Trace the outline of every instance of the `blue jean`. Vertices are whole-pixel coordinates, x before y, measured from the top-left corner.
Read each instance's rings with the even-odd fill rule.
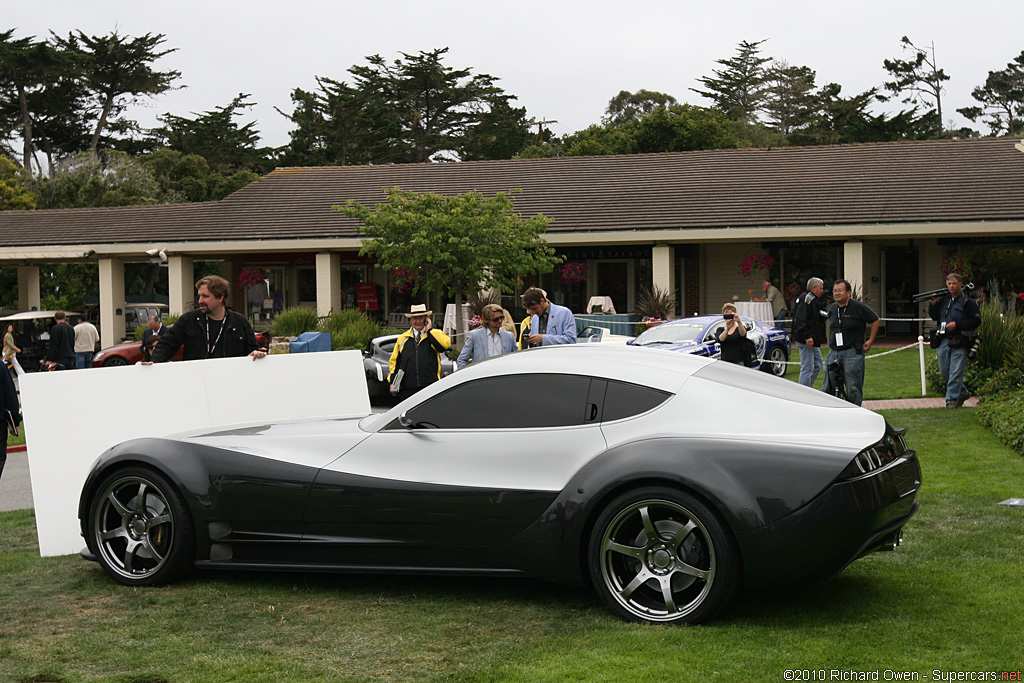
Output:
[[[838,358],[843,368],[848,402],[861,406],[863,399],[863,388],[865,372],[865,355],[852,349],[834,350],[830,353]]]
[[[76,352],[76,369],[84,369],[90,367],[93,355],[93,352]]]
[[[947,339],[943,339],[936,353],[941,374],[946,381],[946,403],[952,403],[961,398],[966,399],[970,395],[964,385],[963,379],[966,367],[968,348],[964,346],[953,348],[949,347]]]
[[[823,366],[823,361],[820,348],[816,346],[811,346],[798,342],[793,342],[798,349],[800,360],[800,365],[799,384],[810,387],[813,386]]]

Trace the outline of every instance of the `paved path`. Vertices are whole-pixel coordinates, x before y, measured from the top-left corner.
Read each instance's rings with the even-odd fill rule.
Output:
[[[33,508],[33,502],[26,450],[8,451],[7,460],[0,481],[0,512]]]
[[[945,408],[945,400],[941,397],[936,397],[932,398],[924,398],[863,401],[862,407],[873,410],[888,409],[942,408]],[[973,408],[977,406],[977,397],[972,397],[965,402],[963,407],[968,408]]]

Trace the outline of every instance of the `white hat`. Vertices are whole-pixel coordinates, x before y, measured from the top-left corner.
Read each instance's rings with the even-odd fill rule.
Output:
[[[427,310],[425,304],[415,304],[411,306],[409,313],[405,313],[406,318],[410,318],[422,316],[428,316],[432,315],[432,310]]]

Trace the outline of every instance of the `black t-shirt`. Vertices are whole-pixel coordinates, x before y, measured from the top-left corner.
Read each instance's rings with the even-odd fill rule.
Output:
[[[207,352],[207,358],[225,358],[224,347],[223,332],[225,319],[218,320],[214,320],[206,316],[204,328],[206,332]]]
[[[859,349],[863,346],[866,338],[865,329],[879,318],[876,313],[867,305],[859,301],[851,299],[846,307],[840,308],[838,304],[834,302],[829,311],[829,322],[830,328],[829,345],[832,350],[840,350],[852,348]],[[843,332],[843,345],[836,344],[836,332]]]

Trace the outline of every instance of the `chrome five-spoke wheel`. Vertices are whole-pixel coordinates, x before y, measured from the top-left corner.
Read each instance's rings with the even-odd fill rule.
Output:
[[[772,348],[768,356],[770,362],[768,370],[775,376],[782,377],[786,374],[787,368],[785,362],[789,360],[783,347],[777,345]]]
[[[598,520],[591,541],[590,569],[593,581],[605,602],[619,614],[634,621],[692,623],[704,620],[724,605],[734,591],[738,573],[738,564],[732,543],[715,516],[703,504],[680,492],[666,488],[646,488],[624,495],[607,507]]]
[[[190,567],[192,559],[189,555],[194,544],[192,528],[187,509],[174,487],[159,474],[140,468],[129,468],[108,476],[97,489],[91,503],[88,545],[108,574],[121,583],[133,585],[147,585],[167,582],[178,578]]]

